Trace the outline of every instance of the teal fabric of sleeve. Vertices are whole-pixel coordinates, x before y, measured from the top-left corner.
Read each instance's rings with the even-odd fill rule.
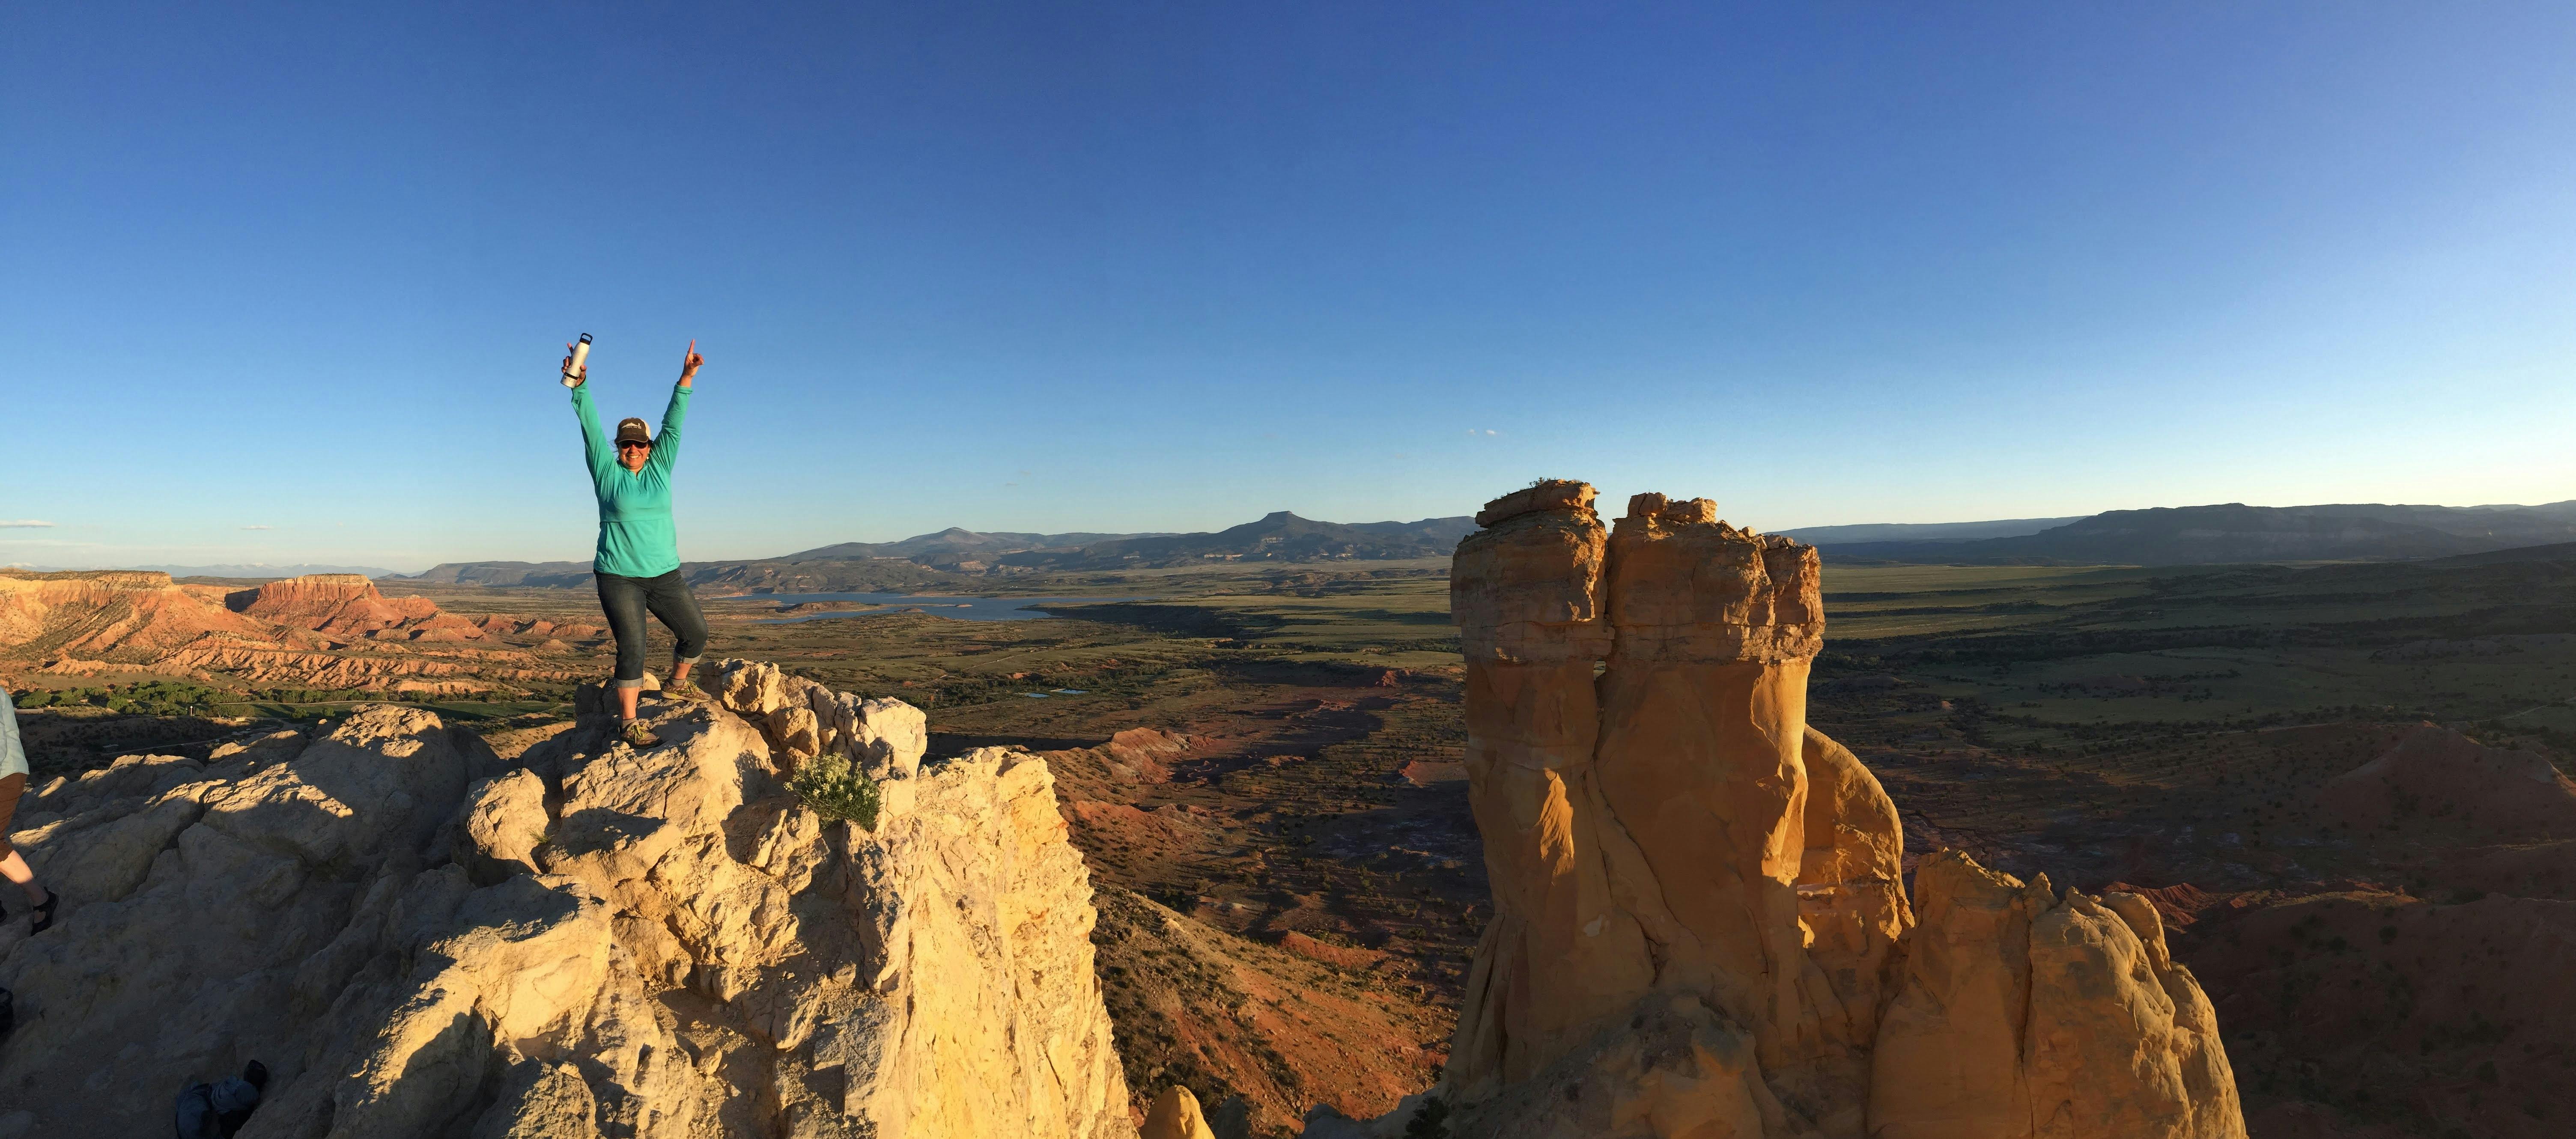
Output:
[[[656,577],[680,568],[672,514],[670,473],[691,389],[675,387],[653,455],[641,470],[631,472],[617,462],[597,424],[584,384],[572,390],[585,435],[586,455],[595,456],[591,464],[600,525],[593,569],[598,573],[641,578]]]
[[[571,388],[571,399],[583,437],[585,463],[597,485],[615,465],[614,454],[599,424],[586,382]]]
[[[659,465],[666,474],[675,464],[687,408],[693,388],[675,386],[654,442],[653,454],[647,465]]]

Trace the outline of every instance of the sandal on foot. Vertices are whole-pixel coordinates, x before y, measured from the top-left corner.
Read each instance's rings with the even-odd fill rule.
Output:
[[[621,731],[621,739],[629,745],[642,749],[648,749],[661,746],[662,740],[642,724],[640,720],[626,720]]]
[[[48,888],[46,901],[34,908],[35,918],[30,928],[30,935],[44,932],[53,924],[56,907],[60,900],[57,894]]]

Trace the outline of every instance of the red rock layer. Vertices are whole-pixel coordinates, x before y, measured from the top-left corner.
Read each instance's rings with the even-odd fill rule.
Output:
[[[246,615],[283,625],[344,637],[366,635],[393,629],[437,629],[447,634],[433,639],[466,640],[482,637],[482,630],[465,619],[442,614],[427,598],[384,598],[366,576],[351,574],[317,574],[279,580],[230,596],[227,604]]]

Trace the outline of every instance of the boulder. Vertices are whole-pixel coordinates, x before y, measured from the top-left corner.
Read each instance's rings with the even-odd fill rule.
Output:
[[[919,709],[899,700],[879,698],[860,702],[850,725],[844,728],[851,756],[874,778],[909,778],[917,769],[928,748],[927,716]]]
[[[536,873],[535,852],[544,842],[553,822],[546,808],[546,786],[534,772],[522,768],[482,781],[470,789],[464,818],[468,873],[479,882],[489,885],[517,873]]]
[[[2030,933],[2031,988],[2025,1053],[2035,1137],[2066,1139],[2105,1134],[2163,1139],[2235,1139],[2246,1134],[2232,1073],[2218,1035],[2214,1009],[2186,968],[2171,962],[2156,910],[2134,893],[2098,899],[2071,890],[2062,904],[2034,920]]]
[[[1185,1087],[1176,1084],[1168,1086],[1155,1099],[1139,1131],[1140,1139],[1215,1139],[1194,1095]]]

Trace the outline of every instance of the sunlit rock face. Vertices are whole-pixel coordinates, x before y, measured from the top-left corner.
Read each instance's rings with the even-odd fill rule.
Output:
[[[1811,547],[1727,525],[1709,501],[1637,495],[1613,527],[1600,524],[1589,485],[1551,480],[1490,502],[1454,559],[1453,609],[1466,655],[1467,766],[1496,912],[1477,951],[1443,1088],[1463,1135],[1975,1139],[2067,1135],[2239,1137],[2243,1125],[2208,1003],[2187,971],[2168,959],[2152,908],[2027,885],[1944,852],[1918,878],[1926,921],[1919,929],[1902,881],[1902,832],[1893,803],[1859,759],[1805,723],[1807,677],[1824,632],[1819,560]]]
[[[538,1136],[1127,1139],[1136,1133],[1092,959],[1092,893],[1041,758],[1001,748],[925,763],[921,713],[896,701],[859,699],[747,662],[713,662],[714,702],[647,704],[663,747],[635,749],[594,716],[513,763],[423,709],[371,704],[312,736],[290,732],[199,761],[145,756],[40,788],[23,802],[16,841],[65,899],[56,928],[30,938],[19,921],[0,932],[0,974],[15,991],[19,1029],[0,1045],[0,1087],[41,1092],[0,1094],[0,1135],[168,1134],[175,1090],[262,1061],[273,1075],[245,1139],[442,1139]],[[884,788],[875,830],[816,814],[782,783],[791,765],[837,751]]]

